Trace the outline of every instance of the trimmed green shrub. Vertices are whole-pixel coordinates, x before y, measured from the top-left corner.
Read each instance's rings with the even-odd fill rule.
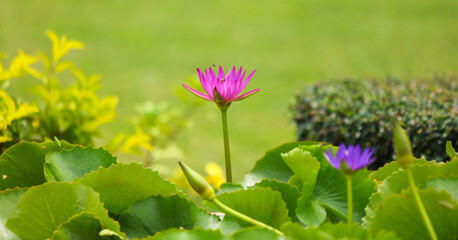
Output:
[[[372,164],[371,168],[377,168],[394,159],[394,154],[391,141],[392,135],[392,119],[396,116],[407,131],[411,140],[414,153],[416,157],[425,157],[430,160],[445,161],[449,158],[443,154],[447,140],[451,141],[453,145],[458,145],[458,78],[455,74],[426,80],[418,80],[404,81],[394,78],[389,78],[384,81],[370,79],[358,80],[344,79],[346,80],[320,82],[308,87],[296,96],[296,101],[293,107],[294,113],[294,119],[298,128],[298,140],[314,140],[323,141],[336,145],[341,143],[350,144],[359,144],[373,147],[378,160]]]

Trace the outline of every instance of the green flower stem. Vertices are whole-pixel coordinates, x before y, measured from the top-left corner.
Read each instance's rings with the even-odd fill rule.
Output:
[[[412,173],[411,168],[406,169],[410,185],[412,189],[413,194],[422,217],[424,222],[426,226],[431,239],[433,240],[437,240],[438,239],[436,233],[429,217],[424,206],[417,189],[414,178]]]
[[[260,227],[266,228],[274,232],[279,235],[283,236],[285,234],[284,233],[266,224],[249,217],[241,213],[234,210],[222,203],[216,198],[215,197],[212,201],[213,203],[219,207],[225,212],[246,222],[254,225]]]
[[[221,109],[222,123],[223,127],[224,145],[225,158],[226,172],[226,181],[227,183],[231,183],[232,181],[232,176],[231,159],[230,155],[229,138],[227,122],[227,109]]]
[[[348,175],[346,176],[347,182],[347,193],[348,211],[348,238],[350,239],[352,238],[352,234],[353,216],[353,205],[352,200],[353,196],[352,189],[352,175]]]

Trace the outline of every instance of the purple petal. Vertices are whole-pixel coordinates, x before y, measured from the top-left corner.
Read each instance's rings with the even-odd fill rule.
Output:
[[[224,72],[222,66],[219,67],[218,78],[223,79],[227,78],[226,77]]]
[[[336,156],[336,160],[337,158],[340,162],[343,158],[344,160],[345,154],[345,153],[347,150],[345,144],[341,144],[340,146],[339,144],[338,150]]]
[[[226,79],[234,81],[232,80],[235,80],[235,77],[234,77],[236,73],[236,69],[234,65],[233,67],[229,72],[228,74],[227,72]]]
[[[333,166],[335,168],[340,170],[341,166],[341,161],[335,157],[331,146],[329,149],[329,152],[325,151],[325,156],[328,161],[332,167]]]
[[[338,166],[334,166],[330,160],[330,162],[335,168],[340,169],[340,166],[341,161],[345,161],[345,162],[352,171],[355,171],[368,166],[370,164],[375,161],[376,157],[372,157],[374,150],[370,148],[362,149],[360,145],[350,145],[346,148],[345,144],[340,144],[335,158],[337,163],[339,164]],[[326,157],[329,158],[330,156]]]
[[[240,79],[242,71],[242,66],[241,66],[236,75],[237,80]]]
[[[184,84],[182,84],[185,88],[191,92],[199,97],[203,98],[210,101],[214,101],[215,100],[211,98],[206,94],[202,93],[196,90],[191,88],[188,86]]]
[[[241,86],[241,90],[243,90],[247,85],[256,71],[255,69],[244,81]]]
[[[208,82],[204,75],[198,67],[197,69],[198,75],[202,86],[207,94],[208,94],[211,92],[211,88],[209,80]]]
[[[257,89],[250,91],[233,99],[232,100],[232,101],[236,101],[241,100],[248,97],[253,94],[259,91],[260,91],[260,89]]]
[[[211,76],[213,79],[216,78],[216,74],[215,73],[210,66],[209,71],[210,75],[209,78]]]

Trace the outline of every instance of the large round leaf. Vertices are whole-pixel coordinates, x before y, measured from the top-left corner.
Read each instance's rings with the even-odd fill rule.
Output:
[[[282,226],[282,231],[288,236],[295,240],[307,240],[311,239],[318,240],[327,240],[348,239],[348,225],[341,222],[337,224],[324,224],[318,227],[309,227],[305,228],[297,223],[287,223]],[[357,224],[352,225],[352,239],[359,239],[364,240],[368,239],[368,232]],[[395,240],[396,238],[392,238]]]
[[[200,227],[208,229],[212,229],[217,227],[219,223],[219,218],[216,216],[208,214],[203,210],[196,207],[195,203],[189,201],[176,195],[168,197],[158,196],[152,196],[136,203],[125,213],[120,216],[119,221],[121,225],[121,230],[126,233],[129,238],[141,238],[153,235],[157,232],[172,228],[177,228],[192,229],[196,227]]]
[[[19,202],[20,199],[25,193],[28,189],[26,187],[21,189],[17,188],[15,189],[9,189],[5,191],[0,191],[0,239],[5,240],[20,240],[17,236],[5,227],[6,222],[8,217],[14,208]]]
[[[46,155],[45,170],[46,179],[49,181],[73,181],[76,177],[81,177],[85,174],[90,172],[95,171],[101,167],[107,168],[111,165],[116,163],[116,158],[106,151],[101,148],[95,149],[91,147],[86,147],[76,146],[75,148],[68,150],[64,150],[57,152],[52,152]]]
[[[291,170],[282,159],[281,154],[288,152],[293,149],[302,145],[314,145],[318,143],[306,141],[304,142],[293,142],[284,144],[266,152],[264,156],[256,162],[255,166],[246,176],[244,181],[246,185],[252,185],[255,183],[260,181],[265,178],[270,180],[277,179],[278,181],[287,182],[288,180],[293,174]]]
[[[307,229],[300,225],[301,224],[295,223],[290,222],[285,224],[284,224],[281,229],[286,235],[292,239],[297,240],[334,240],[334,238],[329,234],[325,232],[320,231],[318,228],[314,227],[308,227]]]
[[[189,240],[223,240],[227,239],[226,237],[222,235],[219,231],[199,229],[187,230],[170,229],[162,232],[157,233],[156,235],[152,236],[142,239],[143,240],[178,240],[182,239]]]
[[[96,171],[85,175],[81,178],[77,178],[75,181],[91,187],[100,194],[100,199],[108,210],[116,214],[120,214],[124,212],[137,201],[143,200],[153,195],[169,196],[173,194],[179,193],[176,189],[175,185],[160,177],[158,173],[144,167],[137,163],[132,163],[130,164],[122,164],[114,165],[108,168],[101,168]]]
[[[393,161],[389,163],[380,168],[375,171],[371,172],[370,177],[375,180],[379,182],[382,182],[387,178],[397,171],[402,168],[398,162],[397,161]],[[414,159],[412,165],[434,165],[438,163],[432,161],[428,161],[424,159]]]
[[[425,240],[430,239],[424,223],[421,216],[415,200],[409,191],[404,194],[393,194],[386,198],[382,205],[377,211],[370,227],[373,235],[377,234],[380,230],[393,231],[402,239],[408,239]],[[451,198],[450,194],[444,191],[438,192],[432,188],[419,191],[422,200],[426,210],[430,218],[438,238],[442,240],[453,240],[458,239],[458,203]]]
[[[278,235],[274,232],[265,228],[253,227],[249,227],[251,228],[245,228],[239,231],[234,233],[230,238],[230,240],[251,240],[255,239],[270,240],[279,240],[284,239],[283,237]]]
[[[69,240],[67,239],[76,240],[96,240],[100,239],[99,233],[102,228],[100,221],[92,214],[88,213],[82,213],[71,218],[66,222],[59,226],[52,236],[52,240]]]
[[[271,226],[275,228],[279,228],[284,223],[289,220],[288,211],[280,193],[269,188],[252,188],[254,189],[241,190],[225,193],[223,193],[217,197],[219,201],[225,204],[229,207],[252,218]],[[251,226],[250,224],[242,221],[230,215],[226,215],[223,220],[221,228],[223,233],[231,233],[247,226]]]
[[[323,161],[322,164],[314,193],[314,200],[318,201],[323,206],[329,211],[343,219],[347,218],[348,209],[346,179],[342,173],[328,164],[323,164]],[[369,201],[369,198],[374,191],[375,193],[375,183],[369,179],[369,172],[365,169],[361,169],[352,177],[353,201],[353,220],[356,222],[362,222],[362,219],[365,215],[365,208]]]
[[[244,187],[240,184],[228,183],[224,183],[220,185],[219,189],[216,194],[218,195],[223,193],[236,191],[239,190],[244,189]]]
[[[442,177],[438,177],[429,179],[426,183],[425,188],[433,187],[434,188],[439,191],[444,190],[451,194],[452,199],[453,199],[458,202],[458,176],[453,176],[455,177],[447,177],[449,178]]]
[[[324,222],[326,218],[332,216],[337,217],[343,220],[347,220],[347,193],[346,178],[344,174],[330,165],[324,156],[324,151],[330,148],[328,146],[312,145],[310,146],[302,146],[287,153],[282,155],[285,161],[295,174],[290,180],[290,182],[302,187],[302,195],[298,200],[296,214],[299,220],[306,225],[317,226]],[[364,209],[369,201],[367,200],[375,190],[375,184],[369,177],[369,172],[365,169],[361,169],[352,177],[353,195],[353,220],[360,223],[365,213]]]
[[[56,229],[75,215],[85,212],[94,214],[101,222],[105,228],[110,229],[120,234],[119,225],[112,219],[108,217],[108,212],[103,206],[99,199],[99,195],[90,188],[81,184],[76,183],[56,182],[48,183],[29,189],[21,198],[18,204],[11,213],[6,223],[6,227],[8,228],[23,240],[32,240],[47,239],[51,237]]]
[[[382,205],[385,198],[394,193],[401,193],[405,189],[410,187],[406,172],[404,169],[400,169],[395,172],[389,177],[384,180],[382,184],[379,185],[377,192],[370,197],[370,201],[366,209],[366,215],[364,218],[364,225],[366,226],[370,225],[376,210]],[[414,165],[410,167],[416,184],[419,186],[426,184],[427,180],[436,177],[444,177],[455,176],[458,171],[458,161],[449,161],[451,162],[443,163],[429,162],[426,164]]]
[[[45,155],[50,152],[73,148],[75,146],[62,141],[58,143],[56,142],[46,142],[41,144],[23,141],[7,149],[0,157],[0,190],[4,190],[8,188],[23,187],[28,187],[42,184],[46,181],[44,174],[43,167],[45,159]]]
[[[294,173],[294,177],[293,175],[288,182],[295,185],[303,192],[299,199],[300,208],[293,209],[294,212],[289,214],[294,214],[302,223],[309,225],[317,225],[323,222],[326,217],[326,210],[318,204],[318,202],[313,199],[313,195],[321,164],[308,150],[304,150],[300,148],[296,148],[286,153],[281,155],[283,159]],[[317,145],[315,146],[308,146],[307,149],[316,148],[322,148]]]
[[[266,187],[270,188],[275,191],[277,191],[280,193],[283,200],[286,204],[286,206],[288,210],[288,214],[291,219],[295,221],[297,221],[296,213],[297,203],[298,198],[301,196],[297,188],[297,187],[291,185],[287,183],[279,182],[275,180],[268,180],[266,179],[258,183],[254,186],[254,188],[259,187]]]

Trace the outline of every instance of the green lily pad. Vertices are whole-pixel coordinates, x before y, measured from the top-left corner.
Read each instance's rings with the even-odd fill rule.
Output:
[[[253,188],[260,187],[266,187],[271,188],[271,189],[280,193],[283,200],[286,204],[286,206],[288,210],[288,216],[294,221],[298,221],[296,214],[297,202],[300,196],[301,196],[297,188],[297,187],[291,185],[287,183],[279,182],[275,180],[270,180],[264,179],[264,180],[252,187],[255,187]]]
[[[249,227],[251,228],[245,228],[239,231],[234,233],[230,238],[230,240],[251,240],[255,239],[272,240],[279,240],[284,239],[283,237],[278,235],[274,232],[265,228],[253,227]]]
[[[335,224],[325,224],[321,226],[318,228],[319,230],[327,233],[336,239],[343,239],[347,237],[348,237],[348,225],[342,222]],[[369,238],[369,233],[359,225],[357,224],[353,224],[352,227],[352,239],[358,239],[365,240]]]
[[[231,208],[241,213],[275,228],[279,228],[285,222],[289,221],[288,212],[285,201],[284,203],[281,193],[270,188],[264,188],[256,187],[258,188],[246,189],[222,194],[217,197],[219,201]],[[230,234],[244,227],[251,226],[253,225],[242,221],[230,215],[226,215],[221,224],[221,231],[225,234]]]
[[[141,239],[144,240],[175,240],[179,239],[194,240],[224,240],[228,238],[224,236],[219,231],[211,230],[197,229],[189,230],[185,230],[172,229],[157,233],[156,235]]]
[[[453,176],[455,177],[446,177],[448,178],[443,177],[439,177],[428,179],[424,188],[426,188],[424,189],[431,187],[437,190],[437,191],[441,191],[444,190],[451,194],[452,199],[453,199],[458,202],[458,176]]]
[[[43,169],[46,154],[51,152],[74,148],[76,145],[71,145],[63,141],[59,143],[55,142],[36,143],[23,141],[14,145],[6,150],[0,157],[0,191],[10,188],[21,187],[29,187],[42,184],[46,182]]]
[[[296,223],[288,223],[282,226],[282,230],[285,234],[293,239],[298,240],[307,240],[311,239],[318,240],[327,240],[348,239],[348,225],[341,222],[337,224],[325,224],[321,226],[317,227],[309,227],[305,228],[300,225]],[[369,239],[369,235],[367,231],[357,224],[354,224],[352,228],[352,239],[356,239],[365,240]],[[396,238],[392,239],[395,240]]]
[[[311,226],[317,226],[324,222],[326,217],[335,216],[342,220],[347,220],[347,195],[346,178],[343,173],[331,166],[326,159],[324,155],[324,151],[329,149],[329,146],[311,145],[313,146],[303,146],[299,149],[295,149],[283,156],[296,174],[290,181],[297,182],[302,182],[302,196],[298,199],[296,213],[297,217],[303,224]],[[353,220],[360,223],[365,213],[364,209],[367,205],[369,196],[375,191],[375,183],[369,179],[369,172],[365,169],[361,169],[352,177],[353,195]],[[305,168],[299,164],[301,162],[310,168]]]
[[[288,222],[281,227],[282,232],[283,232],[289,237],[292,239],[297,240],[311,240],[309,239],[318,240],[332,240],[334,239],[330,234],[323,232],[319,230],[315,227],[311,227],[305,228],[299,224],[297,223]]]
[[[324,221],[326,217],[326,210],[318,204],[318,202],[313,199],[313,195],[321,164],[309,151],[299,148],[295,148],[289,152],[281,155],[283,159],[292,170],[295,175],[290,178],[288,182],[297,186],[303,192],[297,203],[302,207],[293,210],[298,219],[303,223],[307,225],[318,225]],[[311,146],[307,146],[307,150],[311,148]],[[317,145],[315,146],[321,148],[321,147]]]
[[[393,161],[387,164],[386,164],[377,170],[372,172],[371,171],[370,177],[375,180],[381,182],[385,180],[386,178],[390,176],[395,172],[402,168],[397,161]],[[426,165],[424,164],[433,165],[438,163],[432,161],[430,162],[425,159],[414,159],[412,165]]]
[[[64,150],[57,152],[52,152],[46,155],[45,162],[45,176],[48,181],[73,181],[76,177],[81,177],[85,174],[90,172],[95,171],[101,167],[107,168],[113,164],[116,164],[116,158],[106,151],[101,148],[95,149],[91,147],[86,147],[76,146],[74,149]]]
[[[9,189],[5,191],[0,191],[0,239],[7,240],[20,240],[20,238],[4,226],[8,217],[14,208],[19,202],[20,198],[24,195],[28,188],[16,188],[14,189]]]
[[[405,194],[393,194],[387,197],[380,208],[377,210],[370,227],[373,237],[382,230],[395,232],[401,239],[408,239],[425,240],[430,239],[426,228],[421,216],[415,200],[411,195],[410,191],[406,191]],[[419,190],[419,192],[425,208],[430,218],[438,238],[442,240],[453,240],[458,239],[458,208],[458,203],[451,198],[450,194],[444,191],[439,192],[432,188],[424,190]]]
[[[271,180],[275,179],[282,182],[287,182],[293,174],[291,170],[283,160],[281,156],[282,153],[286,153],[295,148],[304,145],[314,145],[319,143],[315,142],[306,141],[304,142],[293,142],[284,144],[266,152],[264,156],[256,162],[255,166],[246,176],[244,181],[245,185],[254,185],[254,183],[258,182],[265,178]]]
[[[393,173],[390,177],[389,177],[378,187],[378,191],[371,196],[369,203],[366,209],[366,215],[363,220],[363,225],[366,226],[370,225],[377,209],[382,205],[385,198],[394,193],[399,193],[410,187],[406,172],[403,168]],[[436,177],[444,177],[455,176],[458,171],[458,161],[450,161],[446,163],[437,163],[433,162],[420,165],[414,165],[410,167],[416,184],[418,186],[422,186],[426,184],[427,180]]]
[[[239,190],[244,189],[244,187],[243,186],[239,184],[229,183],[224,183],[220,185],[220,188],[217,193],[218,195],[223,193],[236,191]]]
[[[10,215],[5,225],[9,229],[23,240],[37,240],[50,238],[60,225],[66,222],[74,216],[85,212],[94,214],[102,223],[105,228],[110,229],[121,235],[119,224],[112,219],[108,217],[108,212],[103,206],[99,199],[99,195],[90,188],[81,184],[76,183],[58,182],[47,183],[30,189],[21,197],[19,202]]]
[[[313,192],[313,186],[315,185],[318,174],[320,167],[320,163],[309,151],[312,146],[306,146],[307,150],[303,150],[300,148],[296,148],[287,153],[281,155],[284,161],[293,172],[294,176],[291,177],[288,182],[293,185],[297,185],[298,189],[303,189],[303,184],[311,187],[305,191],[308,193],[311,189]],[[322,147],[318,145],[313,146],[321,149]]]
[[[100,193],[100,199],[109,211],[116,214],[120,214],[126,211],[131,206],[138,201],[146,199],[152,195],[156,195],[169,196],[173,194],[183,194],[178,192],[174,184],[173,184],[159,176],[157,172],[144,167],[137,163],[132,163],[130,164],[123,164],[113,165],[108,168],[101,168],[94,172],[89,173],[80,178],[75,179],[75,181],[91,187],[97,192]]]
[[[169,197],[157,196],[152,196],[136,203],[125,213],[120,216],[119,221],[121,225],[121,230],[127,234],[128,238],[143,238],[157,233],[157,232],[172,228],[177,228],[192,229],[197,227],[201,227],[207,229],[213,229],[217,227],[220,221],[218,217],[207,213],[203,210],[196,207],[195,203],[175,195]]]
[[[65,240],[69,239],[76,240],[96,240],[100,239],[99,233],[102,228],[100,221],[92,214],[88,213],[82,213],[71,218],[66,222],[60,225],[54,233],[52,237],[53,240]]]

